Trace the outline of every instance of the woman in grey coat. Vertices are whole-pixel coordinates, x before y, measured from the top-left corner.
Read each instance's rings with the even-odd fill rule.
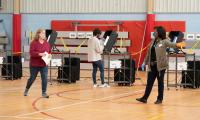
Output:
[[[143,103],[147,103],[147,100],[151,92],[155,80],[157,77],[158,83],[158,93],[157,100],[153,103],[157,104],[161,104],[163,100],[164,84],[164,80],[165,70],[167,69],[168,65],[168,61],[166,51],[167,48],[176,48],[185,47],[185,42],[175,43],[170,42],[170,40],[166,38],[166,33],[165,29],[161,26],[158,26],[154,28],[154,35],[155,39],[153,40],[152,41],[150,47],[144,60],[144,64],[149,66],[147,81],[147,83],[144,95],[140,98],[137,98],[136,100]]]

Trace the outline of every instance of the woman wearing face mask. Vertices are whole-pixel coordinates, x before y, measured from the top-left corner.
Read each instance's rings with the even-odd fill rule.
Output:
[[[45,30],[41,29],[38,29],[35,36],[34,40],[31,42],[30,47],[30,78],[28,79],[26,87],[24,92],[24,96],[27,96],[28,94],[28,92],[31,86],[35,80],[37,76],[37,75],[39,71],[41,75],[42,85],[42,97],[46,98],[50,98],[49,97],[46,93],[47,86],[47,82],[48,68],[46,64],[42,59],[43,56],[48,55],[44,52],[50,53],[50,46],[48,42],[46,40],[45,34]]]
[[[147,81],[147,83],[144,95],[140,98],[137,98],[136,100],[143,103],[147,103],[147,100],[151,92],[155,80],[157,77],[158,83],[158,93],[157,100],[153,103],[157,104],[161,104],[163,100],[164,84],[164,80],[165,70],[167,69],[168,65],[166,50],[168,47],[173,48],[177,48],[185,47],[185,42],[175,43],[170,42],[170,40],[166,38],[166,33],[165,29],[161,26],[158,26],[154,28],[154,35],[155,39],[151,42],[150,48],[149,48],[146,56],[144,60],[144,64],[149,66]]]

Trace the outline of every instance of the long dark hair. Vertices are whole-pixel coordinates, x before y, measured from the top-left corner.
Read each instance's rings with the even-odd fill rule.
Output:
[[[154,26],[154,30],[156,30],[159,38],[163,39],[161,40],[166,39],[166,29],[165,31],[164,27],[160,26],[156,26],[155,28]]]

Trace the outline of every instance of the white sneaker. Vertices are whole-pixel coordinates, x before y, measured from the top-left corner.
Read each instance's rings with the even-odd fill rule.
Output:
[[[111,86],[107,84],[106,88],[107,87],[109,87]]]
[[[99,86],[99,87],[103,88],[104,87],[111,87],[107,84],[105,83]]]
[[[96,84],[93,85],[94,89],[95,88],[99,86]]]

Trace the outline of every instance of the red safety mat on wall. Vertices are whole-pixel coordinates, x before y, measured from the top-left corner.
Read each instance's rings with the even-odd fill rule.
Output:
[[[120,26],[120,31],[128,31],[129,33],[129,38],[131,41],[131,46],[127,49],[133,54],[132,58],[136,61],[136,65],[138,64],[139,54],[134,54],[137,53],[141,50],[142,41],[144,32],[145,24],[145,22],[143,21],[121,21],[122,23]],[[53,30],[60,31],[74,31],[75,29],[74,25],[72,24],[75,22],[79,22],[79,24],[113,24],[117,21],[80,21],[62,20],[53,20],[51,23],[51,27]],[[185,32],[185,21],[156,21],[155,24],[155,26],[159,25],[159,26],[161,25],[166,28],[167,31],[177,30]],[[113,30],[117,30],[117,27],[113,26],[78,26],[77,30],[80,31],[91,31],[95,28],[99,28],[103,31],[112,29]],[[141,63],[146,53],[145,50],[142,54]],[[150,41],[145,41],[144,47],[143,48],[147,46]],[[153,30],[150,31],[153,32]],[[150,29],[152,29],[151,27]]]

